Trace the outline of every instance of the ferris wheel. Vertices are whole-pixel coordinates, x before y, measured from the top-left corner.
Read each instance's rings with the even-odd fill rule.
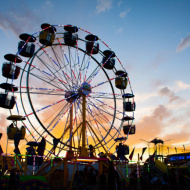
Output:
[[[108,45],[97,36],[79,27],[71,25],[52,25],[45,23],[41,25],[41,30],[32,34],[28,34],[24,33],[19,36],[18,51],[16,54],[7,54],[3,57],[8,61],[3,64],[2,72],[3,76],[7,78],[6,83],[0,84],[1,89],[6,90],[0,94],[0,107],[10,109],[10,114],[13,120],[21,121],[22,129],[25,128],[25,142],[38,141],[43,137],[47,143],[47,149],[50,150],[52,146],[57,148],[57,153],[64,151],[80,151],[82,156],[88,156],[88,150],[92,147],[101,153],[103,147],[110,151],[115,149],[114,144],[121,140],[126,140],[129,134],[135,134],[135,125],[133,125],[135,107],[134,96],[128,73],[115,53]],[[21,130],[21,126],[15,125],[15,131]],[[14,127],[12,124],[12,132]]]

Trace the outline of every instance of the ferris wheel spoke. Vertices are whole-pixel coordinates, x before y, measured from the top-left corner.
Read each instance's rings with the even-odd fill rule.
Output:
[[[90,134],[95,145],[96,143],[97,145],[97,143],[94,136],[93,132],[89,129]],[[99,154],[100,152],[100,151],[98,147],[97,147]],[[88,128],[89,128],[89,127],[88,126]]]
[[[63,140],[64,136],[69,128],[71,126],[67,127],[67,123],[69,123],[69,115],[68,113],[67,120],[65,126],[64,132],[63,133],[60,138],[61,139]],[[63,149],[65,146],[69,141],[70,139],[71,141],[71,137],[70,135],[69,140],[67,140],[67,141],[60,150],[58,154],[59,154],[62,149],[63,151]],[[73,123],[73,127],[74,129],[75,120],[76,122],[77,118],[75,115],[74,125]],[[72,104],[76,104],[75,103],[74,101],[70,106],[69,108],[71,108]],[[72,135],[72,134],[71,133],[71,135]]]
[[[45,52],[45,54],[51,63],[53,62],[52,66],[53,65],[56,65],[59,69],[59,66],[53,59],[50,55],[45,49],[49,47],[50,46],[43,45],[42,47],[36,40],[36,42],[42,51],[42,54],[41,52],[39,56],[42,56]]]
[[[75,107],[74,105],[75,108],[75,114],[74,121],[72,117],[71,119],[73,120],[73,126],[71,126],[72,128],[70,136],[71,139],[71,135],[72,136],[75,124],[76,123],[77,124],[77,117],[78,113],[77,115],[80,103],[80,101],[78,102],[75,102],[74,104],[75,105],[75,103],[77,104]],[[70,122],[71,122],[71,121],[70,120]],[[76,126],[77,126],[78,125],[76,125]]]
[[[77,82],[75,74],[72,68],[72,60],[71,62],[72,56],[71,51],[71,47],[68,46],[68,54],[69,54],[67,58],[67,56],[64,52],[64,55],[69,66],[69,68],[67,68],[66,73],[67,71],[70,76],[71,80],[70,79],[71,85],[72,87],[70,88],[72,89],[73,86],[74,88],[77,84]]]
[[[57,121],[59,121],[62,116],[63,118],[63,116],[65,112],[65,108],[67,111],[68,104],[64,105],[63,107],[62,104],[60,108],[62,109],[57,113],[57,115],[55,111],[52,115],[56,114],[56,116],[53,118],[46,128],[49,129],[50,127],[53,123],[57,123]],[[50,130],[51,132],[51,129]]]
[[[29,74],[36,78],[39,79],[39,81],[42,81],[45,82],[46,84],[48,84],[58,89],[62,89],[61,86],[59,86],[59,84],[56,83],[52,83],[52,81],[51,82],[46,80],[46,79],[39,77],[38,75],[32,73]],[[66,87],[66,86],[65,87]],[[28,87],[27,87],[28,88]],[[67,89],[67,88],[66,89]]]
[[[87,81],[86,76],[87,78],[87,74],[89,69],[90,63],[92,56],[93,46],[91,52],[91,53],[87,60],[86,64],[85,65],[86,69],[84,78],[84,82]]]
[[[52,67],[47,63],[45,63],[38,55],[37,57],[41,62],[48,70],[51,74],[49,74],[49,75],[53,77],[54,78],[49,81],[54,81],[56,78],[56,81],[60,81],[58,82],[65,87],[67,86],[65,86],[66,82],[63,80],[61,80],[63,79],[56,76],[57,70],[54,70],[56,69]],[[46,71],[47,75],[48,73]],[[44,72],[42,72],[43,73],[44,75]]]
[[[99,70],[100,66],[99,65],[88,75],[88,78],[86,80],[88,83],[90,80],[97,71]]]
[[[100,86],[105,84],[111,81],[112,80],[113,80],[117,77],[113,77],[115,78],[112,78],[106,81],[100,83],[93,86],[92,85],[92,89],[93,89]]]
[[[101,70],[107,62],[109,60],[110,60],[111,57],[113,53],[112,53],[108,59],[101,65],[97,71],[97,72],[92,75],[91,76],[89,79],[89,83],[91,83],[91,82],[98,74],[98,72],[99,74]]]
[[[56,63],[58,64],[59,68],[61,68],[61,66],[60,62],[58,58],[59,58],[57,54],[54,49],[56,48],[56,46],[52,47],[51,45],[51,49],[56,59]]]
[[[18,86],[14,86],[20,89],[27,89],[31,91],[33,90],[45,92],[48,92],[48,94],[51,92],[65,92],[65,90],[61,89],[54,88],[56,89],[48,88],[42,88],[30,87]],[[17,92],[17,91],[14,93],[19,93],[21,92]],[[62,94],[57,94],[60,95]]]
[[[98,122],[93,114],[92,109],[91,111],[89,104],[88,107],[90,111],[90,113],[94,120],[98,130],[98,133],[96,134],[100,134],[101,138],[104,142],[106,144],[105,138],[104,137],[102,133],[98,124],[100,122]],[[111,136],[112,137],[110,133],[109,136]],[[93,128],[96,129],[96,127]],[[101,126],[103,126],[102,124]],[[106,132],[107,132],[107,131],[106,130]]]
[[[122,112],[107,104],[97,98],[93,98],[96,102],[100,103],[100,107],[103,106],[104,106],[110,109],[115,110],[116,110],[116,112],[121,114],[124,115],[128,116],[124,113],[126,112]]]
[[[55,105],[60,103],[66,100],[64,99],[62,99],[58,101],[54,103],[53,103],[39,109],[35,110],[34,109],[35,113],[45,110],[43,109],[46,109],[52,107],[50,106],[55,106]],[[28,116],[33,114],[33,112],[32,112],[28,114],[24,117],[28,117]]]
[[[107,132],[110,131],[106,129],[102,123],[107,123],[107,120],[103,117],[102,116],[102,115],[99,110],[93,107],[91,109],[93,112],[92,118],[93,116],[96,120],[96,123],[97,121],[99,125]],[[90,114],[92,113],[88,110],[88,111]]]
[[[32,90],[29,90],[30,94],[37,95],[46,95],[59,96],[63,96],[66,94],[60,93],[61,94],[57,93],[50,93],[55,91],[48,92],[44,93],[46,92],[32,92]],[[21,92],[22,93],[20,94],[25,94],[28,92]],[[16,93],[20,93],[20,92],[14,92]]]
[[[50,123],[46,128],[48,130],[51,125],[57,120],[59,119],[59,117],[63,112],[65,108],[66,107],[62,107],[62,105],[59,109],[61,108],[62,109],[58,112],[60,113],[57,113],[57,115],[55,117],[55,118],[52,119]],[[44,122],[44,123],[48,122],[48,121],[52,116],[56,114],[56,111],[55,113],[54,111]],[[43,129],[40,131],[42,136],[43,135],[45,134],[43,133],[47,133],[47,131]]]
[[[63,60],[65,60],[66,58],[67,65],[64,64],[64,66],[66,73],[62,70],[62,71],[64,74],[65,75],[70,79],[69,81],[67,80],[68,83],[72,83],[69,85],[72,87],[77,85],[77,82],[75,74],[72,68],[72,64],[71,62],[72,56],[71,49],[72,48],[68,47],[68,55],[69,53],[68,57],[63,50],[62,53],[63,55],[64,53]],[[70,77],[67,76],[71,75],[70,76]]]
[[[81,71],[80,60],[79,53],[78,44],[78,40],[76,41],[77,51],[77,62],[76,60],[78,67],[78,72],[79,70],[78,74],[77,81],[80,81],[78,82],[80,86],[82,82],[81,79]]]
[[[69,111],[73,103],[69,106],[68,107],[66,110],[67,111],[63,111],[65,112],[61,114],[61,116],[53,126],[50,130],[49,128],[49,131],[53,131],[53,130],[61,120],[65,114]]]
[[[41,71],[39,72],[43,74],[43,76],[39,75],[32,73],[29,74],[32,75],[34,77],[44,81],[44,82],[49,84],[55,87],[56,88],[62,89],[64,86],[67,90],[69,86],[68,85],[65,81],[63,81],[56,76],[52,78],[48,77],[50,76],[45,75],[45,77],[42,77],[44,76],[44,72]]]
[[[118,132],[123,136],[117,128],[113,125],[111,123],[107,117],[105,116],[103,112],[104,112],[106,111],[99,108],[98,109],[97,106],[93,103],[91,104],[93,104],[95,108],[97,108],[97,109],[102,115],[102,117],[104,117],[106,121],[107,121],[109,125],[113,127],[113,129],[114,129]],[[118,117],[118,119],[119,119],[119,118]]]
[[[57,39],[59,43],[60,55],[61,53],[62,58],[63,59],[59,58],[60,59],[60,63],[64,64],[63,65],[63,66],[62,68],[60,64],[61,69],[60,69],[62,72],[64,77],[68,84],[71,83],[71,79],[68,75],[67,72],[68,68],[67,70],[67,65],[69,65],[69,63],[67,57],[60,41],[58,37]],[[65,69],[66,69],[66,73],[62,70]],[[66,65],[65,63],[65,58],[67,63]],[[58,54],[57,57],[59,57]]]
[[[90,105],[96,109],[101,111],[110,116],[113,116],[113,112],[115,112],[115,109],[111,109],[111,108],[107,106],[107,107],[103,104],[99,104],[101,103],[96,101],[94,104],[92,101],[92,99],[89,103]],[[118,118],[115,116],[115,117],[120,120],[122,119]],[[95,105],[95,103],[97,104],[99,105]],[[102,116],[101,113],[100,116]]]
[[[81,74],[82,82],[84,80],[85,76],[84,77],[85,73],[84,75],[86,67],[85,61],[86,63],[85,58],[86,60],[86,54],[84,54],[82,59],[81,66]]]
[[[101,104],[100,106],[96,106],[95,108],[101,112],[99,113],[100,117],[105,117],[101,115],[103,114],[100,114],[103,112],[108,115],[111,116],[113,116],[113,112],[112,114],[113,110],[112,112],[107,111],[105,107],[104,108],[103,110]],[[117,117],[116,115],[115,118],[116,119],[117,119],[121,121],[122,121],[122,119]],[[94,105],[95,104],[90,104],[90,105],[94,107]]]
[[[100,95],[105,97],[105,98],[115,95],[113,96],[120,97],[124,94],[109,93],[103,92],[99,91],[101,92],[95,91],[97,92],[91,92],[91,94],[99,94]],[[92,95],[90,96],[94,97]],[[122,99],[123,99],[123,98],[122,97]]]
[[[51,48],[53,52],[58,64],[59,64],[59,69],[57,70],[54,65],[53,65],[56,71],[55,73],[57,73],[60,79],[63,80],[62,76],[63,77],[64,77],[68,84],[69,84],[68,78],[69,79],[71,78],[66,74],[64,72],[62,67],[61,66],[60,62],[58,58],[59,58],[59,56],[54,49],[54,47],[53,49],[51,45]],[[61,70],[63,72],[58,72]],[[53,61],[55,62],[54,59]]]
[[[59,80],[59,84],[60,82],[65,83],[65,82],[60,79],[56,77],[55,76],[53,80],[50,78],[49,77],[49,76],[53,76],[52,75],[41,69],[40,69],[33,65],[30,66],[33,67],[29,70],[32,71],[33,69],[37,69],[41,74],[45,75],[44,78],[50,80],[51,81],[55,80],[56,79],[58,83]],[[36,76],[37,78],[38,75],[33,75],[35,74],[31,73],[30,74],[35,77]],[[26,64],[29,64],[27,61]],[[24,71],[26,71],[25,69]],[[41,76],[40,78],[42,78]]]
[[[96,98],[106,99],[110,99],[113,100],[114,99],[113,95],[109,94],[105,95],[107,94],[99,93],[94,94],[96,93],[93,94],[93,92],[91,96],[90,94],[90,97],[95,99]],[[121,99],[122,101],[122,98],[117,98],[116,96],[116,99]]]
[[[71,52],[70,57],[70,61],[73,63],[72,68],[72,72],[74,77],[75,85],[80,86],[80,81],[76,79],[80,76],[80,74],[79,70],[80,72],[80,67],[79,62],[78,64],[76,58],[77,60],[77,54],[76,49],[74,49],[72,48],[74,52],[73,55]]]

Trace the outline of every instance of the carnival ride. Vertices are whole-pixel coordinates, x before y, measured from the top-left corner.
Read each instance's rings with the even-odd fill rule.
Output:
[[[7,140],[14,140],[15,145],[14,150],[9,147],[8,151],[17,155],[23,155],[26,147],[28,157],[25,161],[25,165],[42,166],[46,168],[45,163],[53,156],[76,160],[94,158],[98,159],[107,156],[111,159],[110,152],[114,153],[117,142],[122,142],[116,149],[119,154],[119,158],[129,153],[128,146],[124,144],[130,134],[135,134],[135,125],[133,125],[135,107],[134,96],[128,73],[118,57],[112,49],[103,41],[97,36],[79,27],[71,25],[52,25],[45,23],[41,25],[41,31],[31,34],[22,33],[19,37],[21,40],[18,44],[18,52],[15,54],[7,54],[3,57],[7,60],[2,67],[2,74],[6,79],[5,83],[0,84],[0,88],[4,90],[0,95],[0,107],[10,110],[10,115],[7,119],[13,121],[7,129]],[[63,158],[61,162],[65,162]]]

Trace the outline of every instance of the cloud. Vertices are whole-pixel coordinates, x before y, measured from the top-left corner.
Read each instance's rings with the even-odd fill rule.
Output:
[[[47,8],[48,7],[50,9],[54,8],[53,7],[53,5],[51,1],[47,0],[45,3]]]
[[[135,95],[135,100],[138,101],[142,101],[142,102],[150,99],[158,96],[158,94],[157,93],[153,91],[152,93],[138,94]]]
[[[181,41],[178,46],[176,50],[176,52],[179,52],[185,49],[190,46],[190,34],[188,35],[183,39]]]
[[[10,116],[4,113],[1,113],[0,116],[0,127],[7,127],[8,126],[7,122],[8,124],[7,120],[7,117]]]
[[[107,10],[111,9],[112,7],[112,0],[98,0],[97,2],[96,9],[97,13],[104,12]]]
[[[158,67],[168,61],[169,57],[171,56],[169,52],[159,52],[152,62],[151,61],[151,65],[152,65],[154,69],[158,68]]]
[[[124,28],[118,28],[116,32],[118,34],[122,33],[123,29]]]
[[[176,83],[179,89],[186,90],[186,89],[190,89],[190,85],[185,83],[181,81],[177,81]]]
[[[118,7],[120,7],[122,3],[122,1],[120,1],[117,3]]]
[[[43,12],[42,10],[44,16],[45,16],[48,21],[49,19],[49,15],[53,16],[54,18],[54,14],[53,10],[54,12],[54,7],[53,3],[49,0],[48,0],[43,4],[42,8]]]
[[[34,12],[29,9],[28,8],[24,3],[20,3],[22,4],[16,7],[12,7],[9,9],[10,11],[0,13],[0,28],[5,31],[12,31],[16,36],[24,32],[22,31],[29,30],[29,32],[34,24],[34,23],[39,22],[39,17],[34,14]]]
[[[177,96],[173,93],[175,92],[173,92],[167,87],[163,87],[165,88],[161,88],[159,91],[159,94],[163,96],[168,96],[169,98],[169,102],[171,103],[176,100],[179,99],[179,96]]]
[[[153,118],[158,119],[161,121],[165,118],[170,116],[171,114],[170,113],[165,106],[161,105],[160,105],[156,107],[152,115]]]
[[[136,131],[135,138],[129,138],[128,140],[130,144],[133,143],[131,144],[137,143],[138,139],[143,139],[148,141],[151,140],[159,135],[162,131],[165,125],[164,124],[165,119],[171,116],[171,112],[163,105],[158,105],[152,112],[150,115],[146,115],[137,123],[136,124]]]
[[[145,113],[144,111],[144,115],[139,122],[136,122],[136,134],[133,136],[129,136],[128,141],[127,139],[127,144],[131,147],[135,146],[136,147],[140,147],[139,142],[142,146],[146,146],[148,141],[150,141],[156,137],[160,138],[165,141],[166,139],[166,143],[165,144],[170,147],[173,146],[170,144],[181,144],[185,143],[190,142],[190,131],[189,127],[190,123],[189,121],[185,121],[181,115],[175,115],[174,110],[168,108],[168,106],[160,104],[161,105],[158,105],[152,110],[150,114]],[[185,114],[184,112],[184,117],[188,118],[187,117],[187,114],[188,110],[186,110]],[[170,153],[174,151],[171,147],[170,152]],[[167,141],[167,140],[172,139],[174,140],[172,141]],[[145,141],[142,145],[142,139]],[[164,149],[164,152],[167,152],[167,149]],[[153,147],[152,143],[151,145],[150,143],[150,147]],[[153,152],[153,149],[151,148],[151,152]],[[140,153],[141,155],[141,151],[139,148]]]
[[[119,17],[121,18],[125,18],[127,15],[131,10],[131,8],[128,8],[127,10],[120,12]]]
[[[190,141],[190,132],[189,125],[190,123],[187,123],[185,124],[180,127],[177,128],[179,129],[174,131],[174,133],[171,129],[170,134],[167,134],[165,138],[168,138],[165,140],[169,139],[171,139],[175,140],[170,142],[173,144],[184,144],[182,143]]]

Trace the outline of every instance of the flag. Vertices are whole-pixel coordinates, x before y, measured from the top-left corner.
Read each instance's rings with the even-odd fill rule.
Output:
[[[42,137],[42,139],[38,146],[37,150],[38,154],[39,155],[43,156],[44,155],[44,151],[46,146],[46,142],[44,137]]]
[[[154,153],[153,154],[152,156],[151,154],[150,161],[152,161],[153,163],[156,152],[156,149]]]
[[[129,158],[131,161],[135,150],[135,147],[134,147],[129,157]]]
[[[2,155],[3,151],[1,147],[1,144],[0,146],[0,155]]]
[[[142,150],[142,154],[140,158],[141,162],[142,160],[142,158],[144,153],[147,148],[148,147],[144,147]]]

